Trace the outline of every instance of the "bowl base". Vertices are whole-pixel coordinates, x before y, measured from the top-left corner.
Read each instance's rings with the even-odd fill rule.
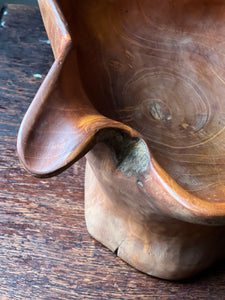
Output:
[[[88,162],[86,165],[85,186],[85,215],[87,228],[91,236],[115,253],[123,260],[140,271],[153,276],[170,280],[178,280],[187,278],[194,275],[203,270],[220,257],[216,252],[214,246],[218,241],[222,242],[221,238],[225,229],[220,227],[212,227],[193,224],[180,224],[179,221],[172,227],[176,226],[175,234],[170,232],[170,224],[166,228],[162,228],[162,224],[150,223],[150,224],[138,222],[129,213],[125,214],[120,211],[105,194]],[[196,233],[191,236],[183,231],[182,226],[191,226]],[[160,233],[157,232],[160,227]]]

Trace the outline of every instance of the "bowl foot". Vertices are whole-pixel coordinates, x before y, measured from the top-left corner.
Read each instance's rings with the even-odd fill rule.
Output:
[[[87,228],[89,232],[93,237],[119,256],[123,260],[140,271],[153,276],[170,280],[180,280],[194,275],[203,270],[219,258],[218,252],[214,246],[219,241],[223,243],[220,236],[224,234],[225,229],[220,227],[211,227],[198,225],[194,224],[180,223],[176,219],[172,225],[174,231],[170,233],[171,224],[166,225],[161,223],[152,222],[149,224],[139,222],[133,218],[129,213],[125,214],[108,199],[97,179],[88,162],[86,166],[85,191],[85,215]]]

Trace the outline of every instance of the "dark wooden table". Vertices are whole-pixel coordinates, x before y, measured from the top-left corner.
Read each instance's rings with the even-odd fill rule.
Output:
[[[16,152],[16,138],[20,122],[24,114],[53,61],[53,57],[38,9],[24,6],[9,5],[1,11],[0,44],[0,300],[11,299],[158,299],[225,299],[225,262],[219,263],[196,277],[182,282],[169,282],[150,277],[133,269],[100,244],[90,237],[85,227],[84,212],[84,172],[85,160],[83,159],[62,174],[57,177],[43,180],[32,177],[20,165]]]

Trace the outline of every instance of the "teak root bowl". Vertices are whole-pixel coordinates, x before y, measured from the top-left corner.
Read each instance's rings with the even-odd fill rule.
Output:
[[[62,171],[84,155],[87,159],[85,190],[85,210],[87,227],[91,235],[117,254],[126,262],[145,273],[165,279],[180,279],[194,275],[225,255],[225,94],[225,2],[210,0],[161,0],[160,4],[152,0],[38,0],[42,15],[55,57],[55,61],[24,118],[18,136],[18,153],[26,169],[37,176],[52,176]]]

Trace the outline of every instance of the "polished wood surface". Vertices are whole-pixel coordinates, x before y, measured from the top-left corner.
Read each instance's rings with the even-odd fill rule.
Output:
[[[164,0],[161,7],[153,1],[139,0],[105,1],[39,0],[40,8],[44,22],[53,50],[55,61],[37,93],[23,120],[18,136],[18,152],[21,162],[29,172],[40,177],[55,175],[63,171],[86,154],[88,162],[86,181],[86,222],[89,233],[127,262],[142,272],[165,279],[177,280],[193,276],[224,256],[225,239],[224,154],[223,95],[224,91],[223,72],[223,49],[225,6],[223,2],[202,0],[198,2],[191,0],[174,1]],[[92,186],[93,181],[97,187]]]
[[[100,1],[91,0],[83,1],[59,1],[58,2],[69,24],[70,31],[77,48],[81,75],[88,95],[98,110],[104,115],[128,125],[143,135],[158,162],[175,181],[188,192],[206,201],[213,202],[224,202],[225,167],[224,144],[224,95],[225,91],[224,84],[224,46],[225,30],[224,26],[225,10],[225,5],[223,1],[187,0],[170,1],[166,0],[161,1],[160,5],[155,1],[144,0]]]
[[[171,282],[155,279],[139,272],[129,266],[100,244],[90,237],[86,229],[84,218],[84,160],[80,161],[59,176],[49,179],[38,179],[29,175],[21,167],[16,152],[16,139],[19,125],[26,110],[54,59],[52,55],[38,9],[34,8],[11,5],[4,10],[5,13],[0,22],[5,25],[0,27],[0,92],[0,194],[0,299],[6,300],[21,299],[142,299],[223,299],[225,294],[225,263],[221,262],[194,278],[181,282]]]

